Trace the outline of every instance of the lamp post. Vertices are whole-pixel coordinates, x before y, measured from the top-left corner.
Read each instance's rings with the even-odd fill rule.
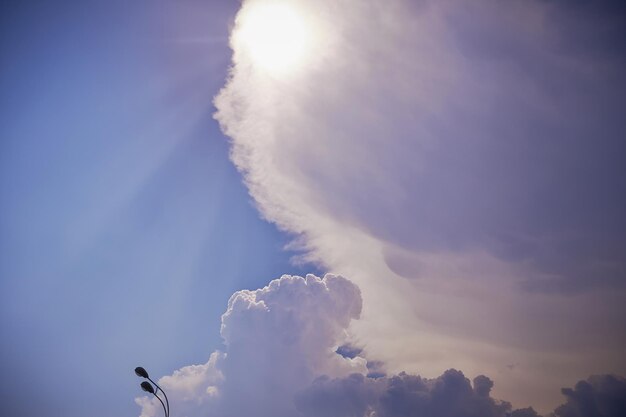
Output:
[[[165,417],[169,417],[170,410],[169,407],[169,402],[166,393],[159,386],[159,385],[150,378],[146,370],[142,367],[138,367],[134,369],[136,375],[143,378],[148,379],[148,381],[143,381],[140,385],[143,391],[153,394],[159,401],[162,405],[165,413]],[[165,404],[161,398],[157,395],[158,391],[162,392],[165,399]]]

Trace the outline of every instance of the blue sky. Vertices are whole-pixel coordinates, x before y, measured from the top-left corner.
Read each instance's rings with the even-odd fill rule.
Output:
[[[166,374],[187,363],[204,360],[219,344],[219,319],[232,292],[242,288],[255,288],[284,273],[303,272],[289,263],[290,253],[282,250],[289,239],[261,219],[228,156],[228,142],[212,119],[212,98],[223,84],[230,55],[227,45],[227,28],[237,8],[234,2],[196,4],[116,3],[86,4],[69,2],[3,5],[0,44],[2,68],[1,83],[0,244],[2,368],[5,374],[1,389],[5,412],[14,415],[104,416],[137,414],[133,398],[139,394],[138,380],[131,371],[140,364],[156,375]]]
[[[597,406],[613,417],[626,409],[626,309],[626,200],[624,95],[626,66],[624,8],[619,2],[399,0],[227,0],[171,2],[28,2],[0,6],[0,360],[5,376],[0,383],[0,398],[8,414],[65,416],[161,415],[157,403],[142,395],[133,368],[141,364],[171,393],[177,416],[337,417],[377,415],[383,417],[474,415],[530,417],[551,412],[563,417]],[[355,355],[337,355],[338,346]]]

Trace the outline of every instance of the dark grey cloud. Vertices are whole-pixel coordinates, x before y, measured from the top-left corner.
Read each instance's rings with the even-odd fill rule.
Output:
[[[512,410],[510,403],[493,399],[489,394],[494,383],[487,377],[482,375],[475,378],[472,384],[461,371],[450,369],[438,378],[428,379],[404,373],[387,378],[372,379],[356,373],[345,378],[330,379],[326,377],[319,378],[306,390],[296,397],[296,404],[300,412],[307,417],[329,416],[338,417],[362,417],[374,415],[380,417],[508,417]],[[533,409],[515,410],[517,417],[537,416]]]
[[[510,417],[540,417],[540,415],[531,407],[527,407],[529,408],[518,409],[511,412]]]
[[[387,374],[384,368],[384,362],[380,361],[367,361],[366,365],[367,371],[368,369],[367,377],[375,379],[385,377]]]
[[[593,376],[584,381],[579,381],[574,388],[567,388],[561,389],[567,400],[566,403],[558,407],[554,412],[554,416],[559,417],[617,417],[626,416],[626,380],[622,377],[611,375],[602,375],[598,376]]]
[[[296,397],[297,408],[305,417],[366,417],[370,416],[383,417],[541,417],[532,407],[513,409],[509,402],[496,400],[490,396],[494,381],[483,375],[476,376],[471,384],[461,371],[450,369],[438,378],[430,379],[404,373],[383,379],[372,379],[359,374],[353,374],[347,377],[331,379],[327,377],[321,377],[315,380],[311,386]],[[612,375],[592,376],[584,381],[579,381],[573,389],[567,387],[561,390],[567,401],[555,409],[548,417],[622,417],[626,415],[626,379]]]
[[[316,379],[310,387],[295,397],[295,403],[298,410],[301,414],[307,417],[323,416],[328,417],[341,417],[345,416],[354,417],[366,416],[370,412],[374,401],[381,395],[385,381],[366,378],[363,374],[353,374],[345,378],[337,378],[333,379],[323,376]]]

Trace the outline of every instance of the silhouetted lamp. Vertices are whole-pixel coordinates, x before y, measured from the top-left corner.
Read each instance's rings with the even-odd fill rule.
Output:
[[[135,374],[140,377],[142,377],[148,379],[149,377],[149,376],[146,370],[142,367],[136,367],[135,370]]]
[[[140,385],[143,391],[153,394],[155,394],[155,392],[153,386],[147,381],[145,381],[140,384]]]
[[[167,396],[163,390],[150,378],[146,370],[142,367],[135,367],[135,373],[136,375],[143,378],[148,379],[148,381],[143,381],[140,385],[143,391],[147,392],[155,396],[163,406],[164,412],[166,417],[169,417],[169,402]],[[158,391],[162,392],[165,398],[165,404],[161,399],[158,395],[157,396]]]

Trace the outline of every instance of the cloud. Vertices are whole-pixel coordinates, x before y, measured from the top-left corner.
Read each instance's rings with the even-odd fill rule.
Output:
[[[304,388],[316,377],[322,374],[339,377],[355,372],[365,372],[365,362],[362,358],[348,359],[335,353],[338,346],[347,340],[346,330],[351,320],[359,316],[361,309],[360,292],[355,285],[340,276],[327,275],[322,279],[308,274],[306,278],[286,275],[271,282],[267,287],[253,291],[246,290],[238,291],[230,298],[226,312],[222,316],[221,334],[224,340],[225,352],[214,352],[206,364],[188,366],[160,379],[159,383],[168,393],[173,409],[173,415],[188,416],[210,415],[231,416],[249,415],[287,417],[295,414],[292,398],[295,392]],[[143,397],[136,401],[142,408],[142,417],[152,417],[161,414],[160,404],[156,400]]]
[[[554,416],[559,417],[588,417],[596,416],[609,417],[626,415],[626,379],[613,375],[600,375],[591,377],[584,381],[579,381],[573,389],[569,388],[561,389],[567,400],[566,403],[558,407],[554,412]]]
[[[368,416],[387,417],[442,417],[446,416],[465,417],[475,416],[490,417],[503,417],[512,412],[510,403],[495,400],[489,396],[493,382],[485,376],[481,375],[475,378],[473,384],[458,370],[451,369],[435,379],[427,379],[404,373],[388,378],[372,380],[358,374],[353,374],[346,378],[332,380],[326,377],[319,378],[304,392],[300,394],[296,402],[305,417],[364,417]],[[537,416],[532,409],[514,411],[518,414],[525,412],[530,416]]]
[[[615,243],[597,236],[616,231],[595,217],[600,211],[617,222],[626,201],[613,192],[624,187],[619,175],[622,171],[615,151],[623,151],[619,133],[623,123],[619,110],[620,95],[614,91],[622,57],[606,46],[590,57],[586,44],[576,48],[577,30],[595,30],[567,7],[530,2],[504,6],[492,1],[479,1],[470,6],[454,2],[385,2],[310,2],[302,0],[291,2],[307,15],[323,50],[315,48],[306,68],[278,78],[257,69],[235,42],[233,75],[217,100],[217,118],[233,141],[233,159],[244,175],[264,215],[290,231],[312,234],[307,226],[319,216],[349,223],[382,240],[407,249],[425,251],[487,249],[498,258],[513,262],[528,261],[537,273],[563,279],[562,289],[598,284],[575,274],[579,268],[613,282],[623,276]],[[591,254],[586,238],[594,236],[605,255]],[[276,1],[245,1],[244,6]],[[604,107],[600,113],[593,107],[601,101]]]
[[[494,374],[497,394],[521,405],[536,403],[541,411],[549,411],[559,402],[558,388],[585,375],[613,370],[626,373],[626,362],[622,354],[626,341],[622,321],[626,296],[625,232],[626,186],[623,165],[625,120],[622,115],[625,67],[622,10],[558,2],[436,1],[290,0],[314,35],[302,65],[275,74],[259,67],[233,35],[233,65],[228,82],[215,101],[217,119],[232,142],[231,155],[263,216],[295,236],[295,245],[302,249],[302,259],[354,280],[363,291],[363,317],[350,328],[368,356],[384,362],[391,374],[405,370],[433,377],[452,367],[474,374]],[[245,0],[241,15],[274,0]],[[235,23],[234,34],[241,30],[242,18]]]
[[[186,366],[176,371],[172,375],[161,378],[158,383],[166,392],[171,402],[171,408],[174,416],[186,416],[205,415],[211,412],[215,406],[218,393],[218,386],[223,380],[223,375],[219,367],[220,362],[225,358],[221,352],[214,352],[210,357],[207,363],[200,365],[194,365]],[[147,397],[136,398],[136,402],[142,409],[140,417],[151,417],[160,416],[163,412],[161,404],[156,399]]]
[[[446,416],[463,417],[540,417],[533,408],[513,409],[510,403],[492,398],[490,394],[494,382],[482,374],[470,381],[461,371],[450,369],[437,378],[429,379],[404,373],[383,379],[371,379],[359,374],[353,374],[347,377],[331,379],[325,376],[316,379],[311,386],[297,396],[296,403],[300,412],[307,417],[364,417],[368,416],[385,417],[442,417]],[[555,417],[621,417],[626,411],[626,382],[624,378],[612,375],[598,375],[577,383],[575,389],[565,388],[561,390],[567,401],[549,415]]]
[[[160,379],[159,383],[169,395],[173,416],[198,417],[251,415],[262,417],[540,417],[533,408],[514,409],[510,403],[492,398],[493,381],[485,375],[477,375],[472,382],[459,370],[450,369],[434,379],[402,372],[388,377],[383,375],[371,376],[371,368],[384,370],[384,364],[363,356],[363,351],[351,344],[348,325],[360,315],[361,300],[358,288],[345,278],[328,274],[322,279],[309,274],[306,278],[286,275],[255,291],[241,290],[232,295],[222,319],[222,334],[225,344],[225,352],[213,352],[206,364],[186,366]],[[567,401],[555,410],[551,417],[620,417],[626,409],[626,379],[604,374],[579,382],[574,389],[562,389]],[[142,408],[141,417],[154,417],[162,414],[161,405],[147,396],[136,400]]]

